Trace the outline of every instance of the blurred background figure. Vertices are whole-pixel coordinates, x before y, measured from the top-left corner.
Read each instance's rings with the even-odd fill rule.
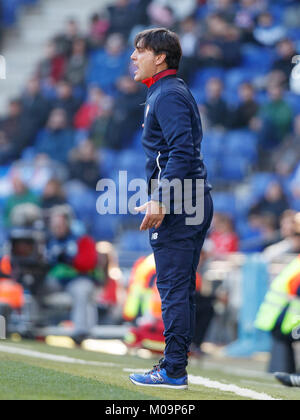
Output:
[[[97,257],[96,246],[93,240],[86,236],[81,238],[73,234],[71,230],[69,215],[54,209],[50,221],[50,236],[47,248],[47,253],[49,262],[52,267],[48,275],[47,284],[47,292],[56,292],[64,290],[72,297],[72,310],[71,319],[73,323],[74,330],[72,335],[75,341],[80,343],[83,339],[87,337],[91,328],[97,324],[96,306],[93,300],[93,294],[95,290],[95,275],[94,271],[97,265]]]

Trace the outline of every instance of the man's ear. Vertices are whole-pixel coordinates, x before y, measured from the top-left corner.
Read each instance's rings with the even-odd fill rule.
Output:
[[[160,54],[159,53],[156,57],[156,65],[160,65],[164,63],[166,59],[166,54],[164,53]]]

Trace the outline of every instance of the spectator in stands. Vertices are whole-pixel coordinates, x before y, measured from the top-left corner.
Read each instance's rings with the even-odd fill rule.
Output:
[[[272,15],[270,12],[264,12],[259,15],[257,25],[253,32],[255,40],[260,44],[264,46],[272,47],[278,42],[285,36],[285,30],[283,26],[276,24]]]
[[[251,208],[250,213],[252,215],[260,215],[269,214],[273,215],[276,219],[276,225],[279,229],[279,221],[282,214],[288,209],[289,209],[289,205],[288,200],[279,182],[274,182],[270,183],[266,190],[264,197]]]
[[[50,105],[41,92],[40,81],[38,77],[32,77],[28,82],[26,86],[25,91],[21,98],[22,105],[25,118],[34,120],[34,129],[37,130],[44,126],[48,118],[49,113],[50,109]]]
[[[234,227],[232,221],[229,216],[221,213],[216,213],[213,220],[212,228],[212,232],[209,238],[211,245],[211,252],[213,256],[223,256],[230,253],[238,251],[239,247],[239,240],[237,235],[234,230]]]
[[[223,83],[220,79],[216,78],[211,78],[207,83],[205,88],[206,94],[206,100],[201,108],[203,115],[207,120],[209,126],[214,127],[219,127],[223,128],[227,126],[228,122],[228,110],[226,102],[223,98],[223,94],[224,88]]]
[[[114,93],[115,89],[115,84],[118,78],[125,73],[127,67],[129,62],[129,56],[128,52],[125,48],[124,39],[121,34],[114,33],[109,36],[106,42],[104,49],[94,53],[91,58],[89,64],[87,71],[87,83],[97,85],[107,93]]]
[[[238,5],[238,9],[235,18],[235,22],[236,26],[242,30],[242,38],[244,43],[248,42],[255,43],[256,42],[253,36],[253,31],[255,27],[256,17],[257,19],[258,14],[262,12],[266,7],[266,0],[241,0]]]
[[[45,55],[44,59],[40,63],[38,67],[38,76],[43,80],[47,81],[51,84],[58,82],[63,76],[65,71],[66,61],[65,56],[60,53],[57,48],[55,42],[51,41],[46,45]]]
[[[4,208],[4,221],[6,226],[9,227],[11,226],[11,216],[13,211],[17,206],[30,203],[32,204],[39,205],[39,198],[35,194],[30,191],[26,185],[21,179],[21,178],[16,175],[14,175],[12,179],[12,183],[14,192],[6,201]]]
[[[130,2],[130,0],[117,0],[114,4],[108,7],[109,18],[110,24],[110,30],[109,28],[110,33],[119,33],[123,35],[125,39],[127,39],[131,30],[135,23],[139,23],[136,14],[135,5]]]
[[[56,109],[58,108],[63,109],[66,113],[68,125],[71,125],[75,114],[78,110],[82,102],[73,95],[72,85],[67,80],[62,80],[58,82],[56,90],[57,90],[57,98],[51,101],[52,109]]]
[[[50,222],[50,236],[47,247],[48,261],[52,268],[48,275],[47,284],[47,288],[49,293],[64,291],[72,297],[72,312],[71,316],[74,326],[73,338],[78,345],[86,338],[91,328],[96,325],[97,321],[96,308],[93,302],[93,295],[95,288],[94,277],[93,273],[97,265],[97,255],[94,241],[88,237],[81,238],[72,233],[70,216],[62,210],[53,210]]]
[[[296,226],[297,222],[295,218],[297,213],[292,210],[286,210],[282,215],[280,221],[280,237],[278,242],[270,246],[265,249],[263,255],[266,262],[270,263],[276,259],[286,254],[298,254],[300,251],[300,236],[296,234]]]
[[[273,149],[279,145],[290,131],[292,126],[292,119],[293,115],[290,107],[284,99],[284,90],[280,85],[274,84],[270,84],[268,88],[269,101],[261,105],[259,112],[258,126],[256,128],[260,129],[260,146],[264,149]],[[262,156],[264,159],[266,156]]]
[[[92,49],[96,49],[102,46],[103,46],[108,31],[110,26],[109,15],[105,13],[99,14],[100,13],[96,13],[91,16],[90,23],[90,25],[88,37],[88,43],[90,48]]]
[[[198,51],[199,65],[202,67],[210,67],[208,66],[230,68],[239,66],[241,62],[241,38],[239,30],[233,26],[230,26],[223,18],[216,14],[212,14],[207,19],[207,29],[200,40]]]
[[[277,70],[282,72],[284,74],[286,82],[288,83],[293,69],[294,68],[293,57],[297,54],[294,42],[288,38],[284,38],[278,42],[276,49],[278,57],[276,61],[274,62],[273,66],[273,70]]]
[[[197,1],[195,0],[187,0],[183,1],[179,0],[154,0],[153,3],[159,4],[169,8],[173,11],[176,21],[181,21],[194,14],[195,11],[197,6]]]
[[[160,1],[155,1],[151,2],[148,8],[148,14],[150,21],[151,25],[149,26],[154,27],[164,27],[170,29],[174,28],[175,22],[175,18],[174,13],[172,8],[168,6],[163,4],[162,5]]]
[[[63,205],[67,204],[67,203],[61,182],[54,178],[53,178],[49,180],[44,189],[41,200],[41,205],[42,209],[47,210],[48,210],[56,206]]]
[[[145,94],[144,89],[134,82],[132,78],[128,76],[124,76],[119,79],[117,83],[118,92],[115,101],[114,112],[108,126],[106,138],[106,143],[109,148],[120,149],[125,148],[130,145],[134,134],[141,126],[143,119],[143,108],[141,105],[145,99]]]
[[[196,53],[197,46],[198,40],[198,34],[199,30],[197,22],[194,17],[189,17],[180,23],[179,36],[183,54],[180,66],[180,70],[179,74],[185,81],[189,82],[190,78],[194,75],[195,68],[197,64]]]
[[[251,83],[242,83],[239,88],[239,94],[240,102],[238,106],[230,112],[230,124],[232,128],[248,128],[252,120],[257,114],[259,106],[255,99],[255,92],[254,88]]]
[[[100,164],[98,155],[93,143],[89,140],[86,140],[79,145],[77,149],[73,150],[70,162],[70,178],[73,180],[77,180],[82,182],[86,187],[96,190],[96,185],[100,178]]]
[[[24,148],[29,145],[32,141],[32,137],[35,131],[35,121],[33,116],[29,117],[24,114],[21,101],[19,99],[15,99],[10,101],[9,106],[8,113],[5,117],[0,120],[0,130],[4,132],[7,140],[10,146],[10,151],[8,155],[2,155],[2,160],[3,164],[7,164],[10,159],[14,159],[19,157]]]
[[[62,109],[57,108],[53,110],[50,115],[46,128],[40,133],[37,139],[37,144],[36,148],[38,153],[48,155],[51,159],[56,160],[63,163],[67,163],[69,153],[74,146],[74,133],[72,129],[68,128],[66,112]]]
[[[84,89],[85,75],[88,62],[86,41],[82,37],[74,41],[70,58],[69,58],[66,66],[65,77],[68,82],[75,88],[79,88]]]
[[[63,33],[59,35],[54,38],[54,41],[57,53],[65,57],[69,57],[71,55],[74,41],[81,37],[80,30],[78,22],[74,19],[70,19],[65,23],[64,33]]]
[[[88,98],[86,102],[82,105],[76,114],[74,118],[74,125],[76,129],[89,129],[97,117],[101,117],[103,111],[111,106],[112,99],[107,95],[99,88],[96,86],[91,86],[89,90]]]
[[[300,114],[294,118],[294,129],[293,134],[287,136],[285,140],[281,146],[272,154],[272,167],[277,174],[284,177],[288,176],[293,173],[297,165],[300,161],[300,150],[299,146],[300,142]]]

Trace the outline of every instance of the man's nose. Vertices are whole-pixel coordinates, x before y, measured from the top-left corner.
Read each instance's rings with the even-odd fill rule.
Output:
[[[132,61],[135,61],[136,59],[136,51],[134,51],[131,56],[132,57],[130,57]]]

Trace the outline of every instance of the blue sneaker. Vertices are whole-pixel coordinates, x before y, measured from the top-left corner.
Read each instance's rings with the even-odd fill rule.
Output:
[[[133,384],[140,386],[159,387],[163,388],[180,389],[188,389],[188,379],[187,375],[180,378],[172,378],[168,377],[165,369],[160,367],[160,365],[157,365],[150,371],[144,374],[131,374],[129,378]]]

